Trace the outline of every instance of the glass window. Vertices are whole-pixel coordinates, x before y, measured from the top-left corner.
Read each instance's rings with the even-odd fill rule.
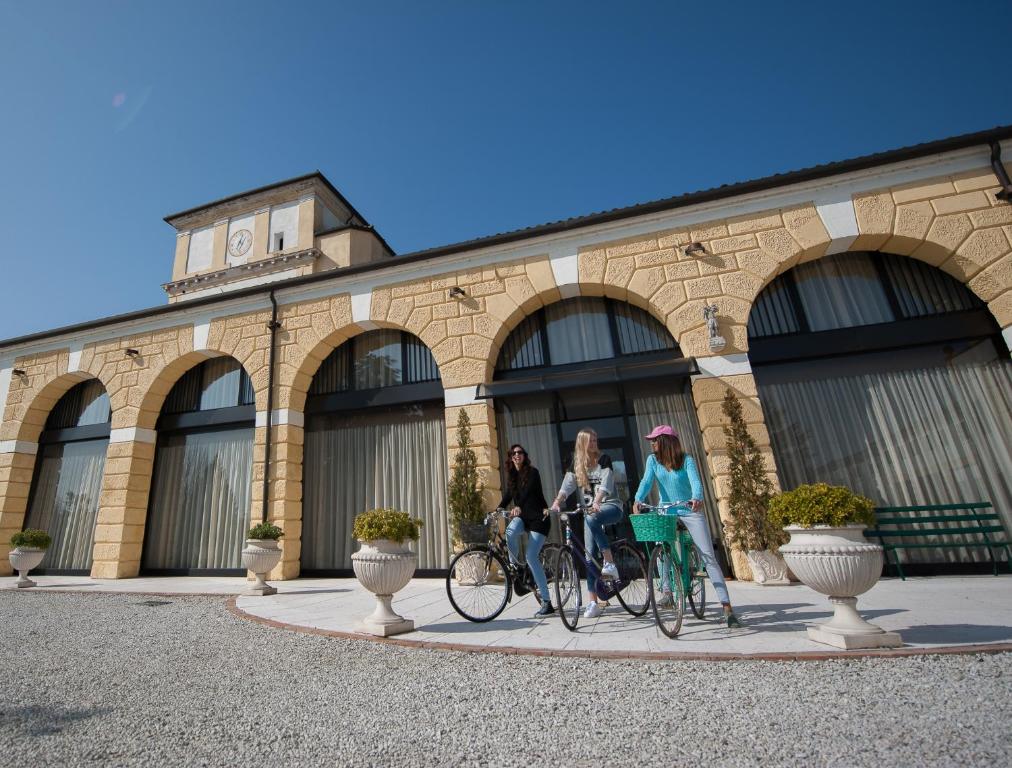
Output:
[[[193,368],[182,376],[173,387],[166,399],[162,412],[176,414],[210,410],[251,404],[255,402],[251,380],[238,361],[230,357],[222,357],[209,360]]]
[[[666,328],[644,310],[633,305],[622,302],[612,302],[618,336],[620,354],[645,353],[675,348],[674,340]]]
[[[543,314],[539,312],[526,318],[508,337],[500,353],[497,368],[507,370],[515,370],[543,366],[545,362],[541,331],[543,320]]]
[[[881,255],[881,260],[890,285],[896,297],[902,316],[906,318],[911,318],[972,309],[983,306],[982,302],[954,278],[938,269],[912,258]]]
[[[789,277],[776,279],[761,292],[754,303],[748,320],[748,335],[752,338],[794,333],[801,331],[801,325],[790,294],[791,289],[788,281],[794,278]]]
[[[319,395],[433,381],[440,381],[439,370],[430,350],[420,339],[410,334],[395,330],[376,330],[357,336],[335,349],[321,365],[314,378],[309,391],[309,395]]]
[[[854,253],[829,256],[794,267],[793,274],[802,308],[808,321],[809,329],[813,332],[887,322],[895,319],[878,273],[868,254]]]
[[[615,354],[604,298],[576,298],[567,301],[551,304],[545,308],[545,319],[551,365],[556,365],[612,358]]]
[[[54,408],[47,420],[46,429],[61,429],[106,423],[110,421],[111,410],[109,398],[102,384],[97,380],[89,380],[73,387],[65,394]]]

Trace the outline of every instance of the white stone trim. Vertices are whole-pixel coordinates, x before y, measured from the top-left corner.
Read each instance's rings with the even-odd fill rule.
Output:
[[[844,195],[845,190],[834,190],[833,194],[821,195],[815,198],[816,209],[831,239],[826,255],[846,252],[860,234],[852,197],[849,193]]]
[[[6,403],[12,377],[13,366],[8,365],[5,360],[0,366],[0,424],[3,420],[3,413],[6,407]]]
[[[26,441],[11,440],[13,441],[0,441],[0,453],[15,453],[31,455],[36,455],[38,451],[38,443]]]
[[[556,284],[560,291],[562,298],[572,298],[580,295],[578,264],[578,250],[572,249],[556,249],[551,252],[549,258],[550,264]]]
[[[1008,349],[1012,352],[1012,325],[1008,326],[1002,331],[1002,335],[1007,345]],[[2,382],[0,382],[0,387],[2,387]]]
[[[473,385],[446,389],[444,391],[445,406],[450,407],[470,405],[478,402],[477,395],[478,386]]]
[[[80,368],[80,363],[83,351],[84,342],[78,341],[72,341],[70,345],[70,350],[68,364],[68,373],[77,372]]]
[[[155,443],[157,438],[157,433],[155,430],[138,427],[125,428],[111,429],[109,443],[135,442],[151,444]]]
[[[193,351],[202,351],[207,350],[207,345],[211,321],[210,317],[199,321],[195,321],[193,325]]]
[[[372,325],[371,314],[372,288],[370,287],[366,290],[351,293],[351,299],[352,321],[360,325],[368,324]]]
[[[287,425],[302,427],[304,426],[304,413],[291,409],[275,409],[273,413],[271,421],[272,426]],[[267,426],[267,411],[258,411],[256,414],[255,426],[258,428]]]
[[[696,357],[695,360],[700,373],[692,376],[692,380],[746,374],[751,374],[752,370],[747,353],[736,353],[736,354],[701,357]]]

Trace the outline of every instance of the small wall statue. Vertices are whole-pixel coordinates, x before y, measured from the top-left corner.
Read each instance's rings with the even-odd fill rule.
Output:
[[[703,315],[706,322],[709,338],[709,347],[711,351],[718,352],[726,346],[726,341],[724,337],[720,335],[717,318],[718,306],[714,304],[703,307]]]

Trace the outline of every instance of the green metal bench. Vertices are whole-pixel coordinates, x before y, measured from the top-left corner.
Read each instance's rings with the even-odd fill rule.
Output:
[[[903,581],[906,577],[895,551],[901,549],[952,548],[978,547],[987,549],[992,564],[994,576],[998,574],[998,563],[993,550],[1004,549],[1007,564],[1012,572],[1012,541],[998,513],[994,512],[991,502],[970,502],[957,504],[881,507],[875,509],[876,528],[864,530],[865,537],[876,538],[883,547],[887,565],[894,565]],[[910,538],[931,538],[961,534],[967,541],[926,543],[904,541]],[[974,541],[968,539],[978,536],[982,539]],[[887,530],[881,526],[893,526]],[[894,561],[890,563],[890,552]],[[930,527],[911,527],[926,525]]]

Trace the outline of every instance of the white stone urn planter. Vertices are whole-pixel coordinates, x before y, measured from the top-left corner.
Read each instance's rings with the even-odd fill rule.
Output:
[[[414,625],[413,620],[402,618],[391,609],[392,596],[411,580],[417,566],[417,554],[411,551],[406,544],[384,539],[361,541],[361,549],[352,555],[354,573],[362,585],[376,596],[377,604],[375,610],[356,627],[357,631],[380,636],[386,636],[413,631]]]
[[[791,584],[787,566],[783,558],[776,552],[772,550],[749,550],[746,554],[749,566],[752,572],[754,583],[764,586],[785,586]]]
[[[863,535],[864,525],[849,525],[841,527],[817,526],[810,528],[791,526],[784,528],[791,536],[789,543],[780,547],[780,552],[789,567],[802,583],[814,590],[828,596],[834,607],[834,616],[828,623],[808,627],[808,635],[813,641],[844,649],[855,649],[902,646],[899,633],[889,632],[862,619],[856,610],[857,596],[871,589],[879,579],[883,563],[882,546],[867,541]]]
[[[243,567],[255,574],[256,582],[244,591],[243,595],[257,595],[261,596],[276,594],[277,589],[266,583],[266,575],[277,566],[282,557],[282,551],[277,540],[271,539],[247,539],[245,548],[241,551],[241,562]]]
[[[18,546],[9,553],[9,559],[13,569],[17,571],[19,576],[16,586],[20,588],[35,587],[37,583],[27,577],[28,572],[37,567],[44,558],[46,550],[41,548]]]

